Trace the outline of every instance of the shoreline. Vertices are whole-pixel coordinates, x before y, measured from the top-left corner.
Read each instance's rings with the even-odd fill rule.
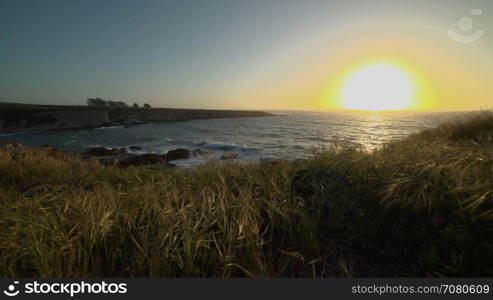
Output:
[[[0,103],[0,135],[8,134],[66,130],[78,130],[99,128],[119,125],[128,126],[133,126],[152,123],[166,123],[205,119],[237,118],[254,117],[266,117],[275,116],[275,114],[259,111],[235,110],[178,109],[172,108],[144,108],[122,107],[100,107],[78,106],[65,106],[27,105],[17,106],[12,104]]]
[[[214,156],[213,153],[201,148],[188,149],[182,148],[174,148],[162,153],[150,152],[145,152],[142,147],[138,146],[116,147],[94,146],[90,147],[68,148],[59,148],[48,144],[39,147],[27,146],[17,142],[0,142],[0,150],[9,151],[17,153],[45,154],[59,158],[67,158],[78,159],[84,162],[98,162],[105,166],[113,166],[123,168],[131,166],[143,167],[151,169],[162,168],[166,169],[173,168],[187,169],[202,166],[212,161],[219,162],[234,162],[242,164],[256,163],[263,164],[276,163],[277,161],[286,160],[286,158],[259,159],[255,161],[252,160],[244,161],[240,155],[230,151],[225,151],[219,156]],[[191,160],[204,160],[200,163],[191,165],[182,163]],[[300,158],[292,160],[299,160]]]

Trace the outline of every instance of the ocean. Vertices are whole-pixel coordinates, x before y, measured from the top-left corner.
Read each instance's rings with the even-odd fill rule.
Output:
[[[337,141],[360,145],[371,151],[377,148],[384,142],[405,137],[412,133],[436,126],[446,121],[460,118],[468,114],[455,112],[343,112],[307,111],[269,111],[277,115],[269,117],[197,120],[178,122],[146,124],[132,127],[119,126],[82,130],[53,131],[30,133],[0,135],[0,142],[19,142],[23,145],[37,147],[48,144],[60,149],[78,149],[96,146],[115,147],[139,146],[143,149],[134,153],[165,153],[169,150],[179,148],[192,150],[199,149],[206,151],[208,155],[193,157],[187,160],[173,161],[180,167],[199,165],[210,159],[217,159],[227,152],[239,155],[237,159],[244,162],[273,160],[279,158],[295,159],[309,157],[314,151],[328,146],[332,141]]]

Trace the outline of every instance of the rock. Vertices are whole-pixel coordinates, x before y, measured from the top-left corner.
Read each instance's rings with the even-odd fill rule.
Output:
[[[200,149],[196,149],[192,151],[192,154],[195,156],[207,156],[209,153],[207,151]]]
[[[239,155],[234,153],[231,153],[227,152],[229,153],[225,153],[219,158],[222,160],[226,160],[235,159],[239,158]]]
[[[121,150],[117,148],[96,147],[91,147],[93,148],[89,148],[86,152],[87,155],[92,156],[110,156],[119,155],[121,154]]]
[[[122,167],[135,166],[139,166],[159,164],[163,164],[167,167],[174,167],[172,164],[168,163],[165,155],[151,154],[144,154],[140,155],[133,155],[126,157],[128,158],[123,159],[119,162],[119,166]]]
[[[129,150],[134,151],[141,151],[142,149],[142,147],[138,146],[133,146],[129,147]]]
[[[140,120],[136,119],[127,119],[122,122],[122,124],[126,126],[140,125],[143,123]]]
[[[170,150],[165,154],[166,160],[169,161],[181,159],[188,159],[190,156],[190,151],[186,149],[178,148],[179,149]]]
[[[19,143],[15,142],[3,142],[5,143],[0,143],[0,147],[7,149],[17,148],[19,147],[23,147],[23,145]]]

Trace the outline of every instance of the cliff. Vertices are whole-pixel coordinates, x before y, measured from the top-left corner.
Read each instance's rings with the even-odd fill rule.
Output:
[[[130,120],[135,119],[144,122],[167,122],[184,121],[196,119],[230,118],[251,117],[257,117],[272,116],[272,114],[258,111],[246,111],[224,110],[213,110],[191,109],[176,109],[154,108],[149,109],[143,108],[112,108],[106,110],[109,118],[111,122],[123,122],[126,120]]]
[[[116,108],[102,107],[68,106],[60,106],[12,105],[8,105],[5,103],[0,103],[0,132],[11,132],[36,130],[73,129],[94,128],[114,123],[130,123],[167,122],[184,121],[196,119],[229,118],[272,116],[272,114],[256,111],[214,110],[188,109],[146,108],[114,107]]]
[[[0,131],[19,131],[61,129],[70,129],[93,128],[101,126],[110,123],[107,112],[101,109],[86,109],[68,108],[64,109],[58,108],[48,109],[38,108],[28,109],[30,108],[8,109],[4,109],[0,108]]]

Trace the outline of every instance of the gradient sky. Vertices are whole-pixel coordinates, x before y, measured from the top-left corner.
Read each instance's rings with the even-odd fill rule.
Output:
[[[326,1],[308,0],[304,1],[274,0],[221,1],[217,0],[141,1],[0,0],[0,101],[55,104],[83,104],[88,97],[99,97],[114,100],[145,102],[162,107],[255,109],[338,109],[337,99],[332,99],[342,74],[354,64],[380,58],[398,61],[419,79],[424,94],[414,108],[445,110],[492,108],[493,98],[493,0],[419,0],[415,1],[383,0]],[[473,30],[482,29],[486,34],[474,44],[464,44],[453,41],[447,34],[448,29],[457,29],[457,20],[468,15],[474,20]],[[470,16],[470,9],[483,9],[482,16]]]

